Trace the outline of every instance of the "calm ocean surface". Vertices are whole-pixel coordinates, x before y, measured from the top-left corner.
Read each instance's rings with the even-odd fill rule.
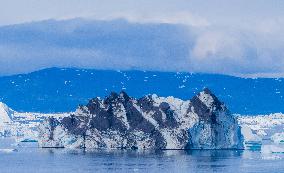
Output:
[[[284,172],[284,154],[263,154],[259,151],[239,151],[225,150],[219,151],[215,150],[199,151],[191,151],[173,150],[150,152],[126,151],[88,151],[78,150],[56,149],[41,149],[36,147],[36,143],[29,143],[21,144],[21,146],[14,146],[0,140],[1,144],[0,155],[0,172],[3,173],[61,173],[79,173],[102,172],[141,172],[145,173],[152,172],[207,172],[227,172],[231,173],[242,172],[265,172],[274,173]],[[13,151],[12,152],[12,148],[17,150]]]

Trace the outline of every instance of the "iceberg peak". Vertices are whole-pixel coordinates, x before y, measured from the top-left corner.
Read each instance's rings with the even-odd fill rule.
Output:
[[[222,103],[208,90],[204,90],[194,97],[189,101],[185,101],[172,97],[160,97],[156,95],[147,95],[139,99],[129,97],[125,92],[116,93],[112,92],[109,96],[102,100],[98,98],[92,100],[85,106],[80,106],[76,113],[62,119],[55,126],[47,119],[40,127],[40,143],[42,147],[77,147],[96,148],[147,149],[242,149],[242,140],[239,127],[234,118]],[[52,138],[46,138],[52,135]]]

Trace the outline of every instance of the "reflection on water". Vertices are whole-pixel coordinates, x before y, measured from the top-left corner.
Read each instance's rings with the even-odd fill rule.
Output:
[[[271,154],[263,155],[260,151],[224,150],[206,150],[202,151],[198,150],[175,150],[153,151],[120,151],[90,150],[86,151],[82,150],[52,149],[43,149],[37,148],[36,142],[32,144],[24,144],[17,147],[17,151],[7,153],[0,151],[0,160],[1,172],[22,173],[29,172],[48,173],[52,172],[59,173],[70,173],[101,172],[180,172],[259,172],[284,172],[284,154]]]

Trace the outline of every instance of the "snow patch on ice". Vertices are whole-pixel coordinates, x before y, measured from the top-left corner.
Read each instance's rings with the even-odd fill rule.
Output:
[[[114,110],[114,114],[119,118],[126,127],[128,130],[130,127],[130,126],[127,119],[126,112],[125,108],[124,108],[123,104],[119,103],[117,106],[117,109]]]
[[[209,94],[208,94],[204,91],[202,91],[198,96],[199,100],[203,103],[209,108],[213,108],[212,107],[214,101],[213,97]]]
[[[262,140],[257,134],[253,133],[252,129],[248,126],[247,125],[243,125],[241,129],[242,135],[243,133],[244,139],[245,141],[256,142],[258,142]]]
[[[151,123],[153,126],[154,124],[154,127],[158,128],[159,126],[158,122],[151,116],[155,113],[151,111],[147,113],[143,112],[142,110],[138,105],[134,104],[133,105],[137,111],[139,111],[145,119]]]

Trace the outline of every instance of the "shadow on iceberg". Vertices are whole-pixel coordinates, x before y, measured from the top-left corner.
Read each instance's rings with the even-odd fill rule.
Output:
[[[45,120],[39,127],[39,147],[64,147],[68,148],[127,149],[138,150],[185,149],[243,149],[243,137],[241,133],[240,128],[235,118],[226,107],[209,89],[206,88],[190,100],[185,101],[174,97],[159,97],[156,95],[147,95],[141,98],[137,99],[130,97],[125,92],[115,93],[114,92],[104,99],[97,98],[91,99],[87,105],[83,106],[79,106],[75,113],[61,119],[56,119],[52,117]]]

